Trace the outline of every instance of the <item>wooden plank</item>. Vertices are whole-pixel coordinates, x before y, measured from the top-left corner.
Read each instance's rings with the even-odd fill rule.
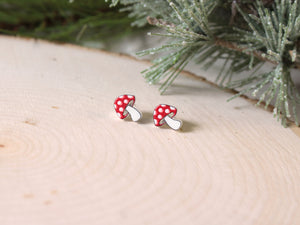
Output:
[[[159,95],[157,87],[147,85],[139,73],[150,64],[124,56],[67,45],[59,45],[38,41],[0,37],[1,60],[0,105],[0,225],[36,224],[57,225],[61,224],[118,225],[122,224],[135,225],[183,224],[188,225],[259,225],[295,225],[300,223],[300,138],[290,129],[285,129],[271,116],[270,112],[254,107],[252,103],[242,98],[226,103],[231,93],[226,93],[207,83],[182,76],[164,96]],[[178,108],[177,118],[183,120],[184,124],[181,131],[174,131],[167,128],[156,128],[152,123],[152,110],[160,103],[172,104]],[[112,108],[115,97],[124,93],[134,94],[137,98],[136,106],[145,115],[140,122],[120,121]]]

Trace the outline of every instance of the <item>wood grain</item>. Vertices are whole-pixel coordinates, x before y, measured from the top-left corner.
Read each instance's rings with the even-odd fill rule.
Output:
[[[156,87],[147,85],[139,73],[150,64],[123,56],[66,45],[59,45],[38,41],[0,37],[1,60],[0,105],[0,225],[39,224],[54,225],[68,224],[111,225],[164,225],[168,224],[177,225],[300,225],[300,138],[290,129],[285,129],[266,111],[254,107],[252,103],[242,98],[227,103],[230,94],[201,81],[182,76],[164,96],[160,96]],[[152,110],[160,103],[175,105],[178,109],[177,118],[183,120],[184,124],[181,131],[177,132],[166,128],[155,128],[152,123]],[[144,116],[141,122],[120,121],[116,116],[113,107],[114,98],[123,93],[136,95],[136,107],[142,111]]]

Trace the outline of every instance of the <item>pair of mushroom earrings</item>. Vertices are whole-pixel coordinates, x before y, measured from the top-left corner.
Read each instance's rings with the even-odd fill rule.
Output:
[[[173,129],[176,130],[180,129],[182,125],[182,121],[173,119],[177,112],[177,109],[173,106],[168,105],[164,104],[159,104],[155,109],[153,113],[153,117],[154,125],[158,127],[162,126],[162,125],[166,124]],[[129,114],[133,121],[137,121],[141,119],[142,115],[138,110],[134,107],[133,106],[135,102],[135,96],[126,94],[118,97],[116,99],[114,103],[114,107],[117,114],[120,119],[125,119]]]

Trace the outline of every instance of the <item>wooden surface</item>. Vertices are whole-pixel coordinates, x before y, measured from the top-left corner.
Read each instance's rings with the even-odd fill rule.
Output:
[[[176,83],[164,96],[160,96],[156,87],[147,85],[139,73],[150,64],[126,57],[67,45],[57,45],[44,42],[4,37],[0,37],[1,60],[0,65],[1,76],[0,89],[0,225],[7,225],[79,225],[168,225],[300,225],[300,137],[289,128],[285,129],[272,117],[271,113],[255,107],[252,103],[242,98],[226,103],[230,95],[206,83],[183,76]],[[180,132],[153,126],[151,116],[153,108],[160,103],[175,105],[178,109],[177,118],[183,120],[184,124]],[[134,94],[137,98],[136,107],[143,112],[144,118],[138,123],[118,119],[113,109],[113,100],[122,93]]]

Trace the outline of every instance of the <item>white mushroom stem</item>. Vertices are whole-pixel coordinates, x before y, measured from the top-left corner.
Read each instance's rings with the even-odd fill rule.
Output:
[[[141,113],[135,108],[129,105],[126,107],[126,110],[130,115],[133,121],[138,121],[141,117]]]
[[[172,118],[168,116],[167,115],[164,119],[167,124],[173,129],[176,130],[180,129],[181,125],[182,127],[182,122],[179,120],[172,119]]]

